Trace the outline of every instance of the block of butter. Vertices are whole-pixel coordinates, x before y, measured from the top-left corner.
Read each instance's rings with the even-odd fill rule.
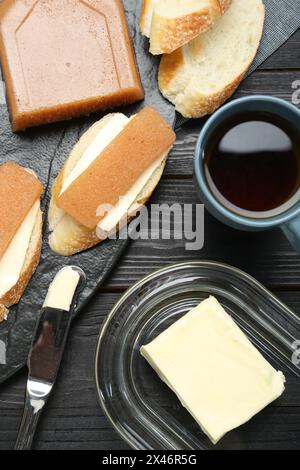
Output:
[[[214,297],[210,297],[201,303],[160,335],[149,344],[141,348],[141,353],[162,379],[175,393],[183,405],[190,413],[210,439],[215,444],[229,431],[245,423],[283,393],[285,380],[283,373],[275,370],[253,345],[238,326]]]

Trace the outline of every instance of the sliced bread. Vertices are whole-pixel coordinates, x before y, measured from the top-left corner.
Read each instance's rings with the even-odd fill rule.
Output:
[[[224,16],[218,19],[210,30],[200,35],[188,44],[169,55],[164,55],[161,62],[159,73],[159,86],[163,95],[175,105],[177,111],[187,118],[198,118],[212,113],[230,97],[237,88],[255,57],[262,37],[265,14],[265,9],[262,0],[233,0],[231,6]]]
[[[153,55],[157,55],[165,53],[169,54],[193,39],[199,34],[207,30],[213,24],[215,20],[227,10],[230,5],[232,0],[143,0],[142,11],[140,25],[142,33],[150,39],[150,51]]]

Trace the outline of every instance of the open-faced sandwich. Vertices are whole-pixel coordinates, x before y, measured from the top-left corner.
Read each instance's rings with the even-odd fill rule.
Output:
[[[49,225],[51,233],[49,240],[50,246],[58,254],[69,256],[87,249],[101,242],[111,234],[116,232],[134,216],[139,207],[146,203],[161,178],[169,152],[176,138],[173,131],[157,111],[150,107],[146,107],[131,119],[120,113],[107,115],[88,130],[74,147],[61,172],[58,176],[52,189],[52,198],[49,211]]]
[[[42,214],[40,206],[40,198],[43,191],[43,186],[33,172],[12,162],[7,162],[0,165],[0,321],[6,319],[9,307],[18,303],[28,283],[38,264],[40,257],[42,238]]]

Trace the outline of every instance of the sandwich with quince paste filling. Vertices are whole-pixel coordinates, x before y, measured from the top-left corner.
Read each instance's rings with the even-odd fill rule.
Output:
[[[38,264],[40,258],[42,239],[42,214],[40,206],[40,198],[43,191],[43,186],[34,173],[30,170],[9,161],[0,165],[0,322],[6,319],[9,307],[19,302],[22,295]]]
[[[87,249],[103,241],[110,234],[119,230],[121,225],[129,221],[140,207],[146,203],[161,178],[169,152],[172,147],[176,137],[174,132],[158,112],[150,107],[146,107],[131,119],[120,113],[109,114],[96,123],[85,133],[74,147],[61,172],[54,183],[48,219],[50,231],[49,243],[52,250],[64,256],[69,256]]]

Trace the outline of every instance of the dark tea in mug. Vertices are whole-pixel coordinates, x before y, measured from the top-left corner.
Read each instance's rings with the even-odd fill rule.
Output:
[[[261,112],[244,112],[231,117],[219,125],[211,135],[206,145],[204,153],[204,164],[206,180],[212,192],[222,205],[238,214],[258,217],[263,216],[272,216],[285,210],[299,200],[300,176],[300,135],[298,129],[286,120],[273,114]]]

